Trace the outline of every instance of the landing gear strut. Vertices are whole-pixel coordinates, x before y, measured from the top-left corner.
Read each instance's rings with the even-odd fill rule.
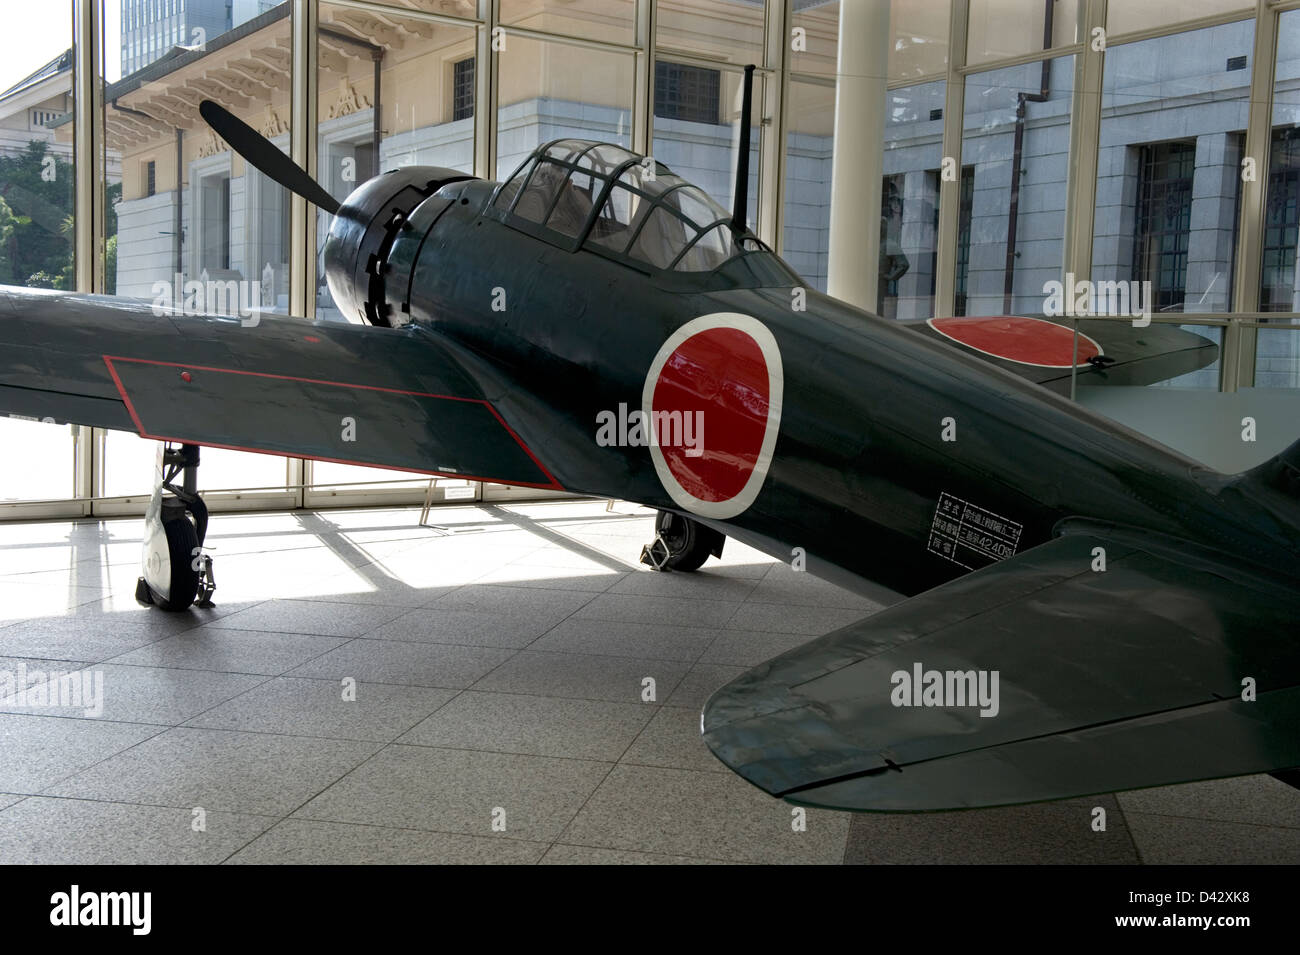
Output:
[[[146,511],[143,572],[137,583],[136,600],[170,611],[184,610],[192,604],[201,608],[213,607],[211,597],[215,589],[212,558],[202,552],[208,521],[208,511],[197,490],[197,469],[200,459],[198,446],[185,444],[178,447],[167,445],[160,449],[153,495]],[[182,484],[179,488],[172,482],[183,472]]]
[[[686,572],[698,569],[710,555],[720,557],[726,536],[694,520],[672,512],[660,510],[656,519],[656,538],[652,543],[643,547],[640,560],[655,570],[665,572],[674,570]]]

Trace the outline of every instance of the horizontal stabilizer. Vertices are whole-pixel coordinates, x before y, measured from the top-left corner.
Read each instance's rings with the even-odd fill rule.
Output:
[[[1208,366],[1218,358],[1219,347],[1211,338],[1171,324],[1134,325],[1132,321],[1109,319],[1053,319],[1018,316],[988,316],[904,321],[907,327],[1059,393],[1069,394],[1072,370],[1077,368],[1077,385],[1144,386],[1176,378]]]

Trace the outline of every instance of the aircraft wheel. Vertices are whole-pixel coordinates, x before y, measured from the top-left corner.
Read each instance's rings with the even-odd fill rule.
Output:
[[[713,552],[721,550],[721,535],[689,518],[667,511],[659,511],[655,525],[657,537],[667,547],[667,557],[658,564],[657,569],[687,572],[697,570]]]
[[[199,587],[199,573],[193,566],[195,549],[199,546],[196,528],[188,518],[181,517],[166,521],[163,525],[167,540],[171,571],[169,600],[161,600],[154,596],[153,604],[161,609],[171,611],[181,611],[187,609],[195,600]]]

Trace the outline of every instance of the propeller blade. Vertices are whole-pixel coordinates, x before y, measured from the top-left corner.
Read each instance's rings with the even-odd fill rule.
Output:
[[[214,101],[204,99],[199,106],[200,114],[210,127],[244,159],[272,180],[316,205],[325,212],[335,214],[341,205],[325,189],[266,138]]]

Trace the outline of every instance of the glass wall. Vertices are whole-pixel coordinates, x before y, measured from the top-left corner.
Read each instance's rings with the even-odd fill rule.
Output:
[[[710,60],[742,65],[749,63],[760,65],[764,64],[765,4],[744,0],[660,0],[656,5],[657,33],[657,46],[660,53],[684,52]]]
[[[1061,280],[1071,104],[1073,94],[1074,56],[1065,56],[968,76],[966,83],[961,163],[971,171],[969,251],[959,283],[965,290],[964,315],[1042,314],[1049,282]]]
[[[626,147],[631,146],[634,79],[634,57],[631,53],[597,50],[556,40],[541,40],[505,32],[504,46],[497,54],[499,85],[496,140],[497,146],[496,179],[506,179],[540,144],[567,137],[611,142]]]
[[[424,21],[392,13],[376,14],[322,2],[318,16],[317,69],[318,107],[317,179],[339,201],[379,172],[407,165],[429,165],[473,173],[476,105],[476,33],[474,25]],[[306,462],[308,498],[316,504],[359,499],[357,494],[382,493],[389,498],[425,487],[428,479],[405,472],[348,465],[335,462]],[[322,258],[317,261],[316,318],[347,321],[335,306],[326,283]],[[334,216],[317,211],[317,250],[320,257]],[[544,4],[526,5],[535,15]]]
[[[940,81],[903,86],[901,82],[945,74],[948,56],[949,0],[891,0],[886,92],[881,215],[881,252],[877,312],[891,318],[933,317],[938,192],[945,83]],[[816,289],[826,291],[835,111],[839,1],[797,0],[792,14],[790,63],[792,75],[787,90],[781,251],[791,265]]]
[[[209,129],[198,113],[199,103],[210,98],[255,128],[285,153],[289,149],[292,64],[288,2],[160,5],[137,0],[106,0],[106,35],[118,41],[105,47],[104,128],[110,165],[121,169],[116,191],[111,193],[104,270],[106,292],[195,314],[221,314],[251,321],[254,311],[288,313],[289,203],[286,191],[243,162]],[[292,503],[290,462],[282,457],[205,448],[199,476],[200,490],[260,489],[225,503],[254,504]],[[151,488],[157,444],[127,433],[106,432],[101,446],[98,494],[107,497],[146,497]],[[220,507],[223,495],[211,495],[208,501]]]
[[[891,88],[886,95],[885,126],[877,313],[887,318],[910,319],[934,317],[937,236],[942,166],[942,129],[946,82],[934,82]]]
[[[720,66],[706,67],[670,61],[663,52],[656,61],[654,84],[654,132],[652,151],[654,158],[682,177],[700,187],[726,209],[733,209],[738,155],[743,73]],[[751,127],[747,216],[750,227],[756,227],[760,200],[762,126],[757,123]],[[754,115],[759,117],[765,88],[763,76],[755,74],[753,91]]]
[[[474,154],[476,55],[474,26],[427,22],[394,14],[370,15],[352,8],[321,3],[318,16],[317,71],[318,107],[317,178],[336,199],[343,201],[353,190],[381,171],[409,165],[441,166],[473,174]],[[318,262],[316,312],[318,318],[344,320],[329,296],[322,267]],[[318,254],[334,218],[322,210],[317,215]]]
[[[635,43],[636,0],[500,0],[499,22],[506,27],[519,27],[552,34],[629,45]]]
[[[1255,4],[1249,0],[1142,0],[1138,2],[1124,2],[1108,3],[1106,22],[1107,33],[1116,36],[1137,31],[1167,28],[1171,25],[1207,17],[1238,12],[1253,11]]]
[[[913,82],[919,78],[944,73],[948,63],[948,40],[950,21],[950,3],[946,0],[890,0],[892,42],[889,48],[887,72],[890,83]]]
[[[1150,282],[1153,312],[1226,312],[1231,301],[1242,158],[1249,105],[1249,70],[1225,71],[1224,64],[1235,55],[1246,56],[1251,51],[1253,23],[1244,21],[1114,47],[1105,58],[1092,261],[1093,279]]]
[[[785,260],[813,287],[825,293],[829,247],[830,193],[835,121],[835,88],[832,81],[792,79],[787,91],[789,116],[785,145],[782,250]]]
[[[5,10],[5,37],[0,43],[0,177],[0,284],[71,291],[75,286],[73,244],[75,187],[72,127],[72,9],[70,0],[56,0]],[[21,449],[22,467],[0,467],[0,503],[66,498],[75,495],[76,427],[0,416],[0,444],[7,460],[16,460],[14,449]]]
[[[1116,282],[1130,290],[1130,307],[1164,317],[1187,313],[1222,313],[1231,310],[1242,178],[1241,167],[1249,109],[1250,72],[1245,66],[1253,41],[1253,21],[1241,21],[1113,47],[1105,58],[1091,278],[1097,282]],[[1200,369],[1160,383],[1172,387],[1218,388],[1222,368],[1217,360]],[[1186,325],[1183,330],[1220,342],[1220,328]]]
[[[966,62],[971,66],[1074,44],[1077,38],[1078,0],[970,0]]]
[[[1297,268],[1297,250],[1300,228],[1300,10],[1292,10],[1279,16],[1268,178],[1265,199],[1259,310],[1271,313],[1294,313],[1300,310],[1300,272]],[[1292,319],[1279,316],[1265,318],[1265,324],[1285,326],[1274,330],[1263,328],[1256,330],[1254,372],[1256,387],[1300,389],[1300,334]]]
[[[792,11],[790,53],[789,57],[790,67],[793,72],[833,80],[836,74],[840,8],[840,0],[795,0]]]

